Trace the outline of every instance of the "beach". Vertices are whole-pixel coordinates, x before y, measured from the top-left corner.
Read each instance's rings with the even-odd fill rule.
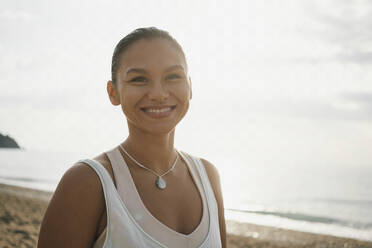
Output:
[[[44,214],[52,194],[51,192],[42,191],[2,184],[0,184],[0,248],[21,247],[36,247],[39,229]],[[330,248],[336,247],[349,248],[357,247],[364,248],[372,247],[372,242],[368,242],[330,236],[300,232],[270,227],[238,222],[227,220],[228,243],[228,247],[233,248],[246,248],[250,247],[265,248],[295,248]]]

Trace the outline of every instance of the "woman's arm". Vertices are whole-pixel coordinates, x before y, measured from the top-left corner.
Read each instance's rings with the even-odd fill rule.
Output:
[[[39,235],[38,248],[47,248],[51,247],[56,248],[61,247],[78,248],[92,247],[95,238],[100,217],[105,207],[103,192],[100,181],[96,173],[88,166],[84,164],[77,164],[69,169],[62,178],[51,200],[44,216]]]
[[[220,182],[220,178],[217,170],[214,165],[207,161],[208,160],[201,159],[204,165],[206,170],[214,192],[215,197],[217,201],[218,208],[219,222],[222,247],[225,248],[227,247],[226,238],[226,228],[224,214],[224,209],[223,200]]]

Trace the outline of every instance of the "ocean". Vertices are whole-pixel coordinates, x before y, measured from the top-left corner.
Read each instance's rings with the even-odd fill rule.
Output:
[[[302,231],[346,237],[362,240],[372,241],[372,167],[341,167],[333,166],[321,167],[287,166],[267,167],[248,165],[236,159],[227,158],[219,156],[218,167],[220,174],[225,207],[226,219]],[[93,157],[92,155],[79,153],[71,153],[8,149],[0,149],[0,183],[15,185],[50,191],[54,190],[64,172],[80,159]],[[230,165],[234,160],[234,167]]]

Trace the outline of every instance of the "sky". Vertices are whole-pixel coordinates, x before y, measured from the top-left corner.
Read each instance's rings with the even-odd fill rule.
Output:
[[[271,166],[294,165],[315,166],[363,166],[372,168],[372,2],[353,0],[307,0],[193,1],[74,1],[34,1],[4,0],[0,9],[0,132],[14,137],[21,146],[29,150],[100,153],[112,148],[124,140],[127,134],[126,120],[120,109],[111,105],[106,94],[106,82],[110,79],[111,57],[116,43],[135,28],[153,26],[167,30],[179,41],[185,51],[193,84],[193,96],[189,112],[176,131],[176,148],[210,159],[216,166],[222,161]]]

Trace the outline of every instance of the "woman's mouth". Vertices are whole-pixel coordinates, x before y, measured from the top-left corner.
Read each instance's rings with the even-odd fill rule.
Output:
[[[169,116],[172,112],[175,109],[176,105],[172,106],[158,106],[144,107],[140,109],[148,116],[152,118],[163,118]]]

